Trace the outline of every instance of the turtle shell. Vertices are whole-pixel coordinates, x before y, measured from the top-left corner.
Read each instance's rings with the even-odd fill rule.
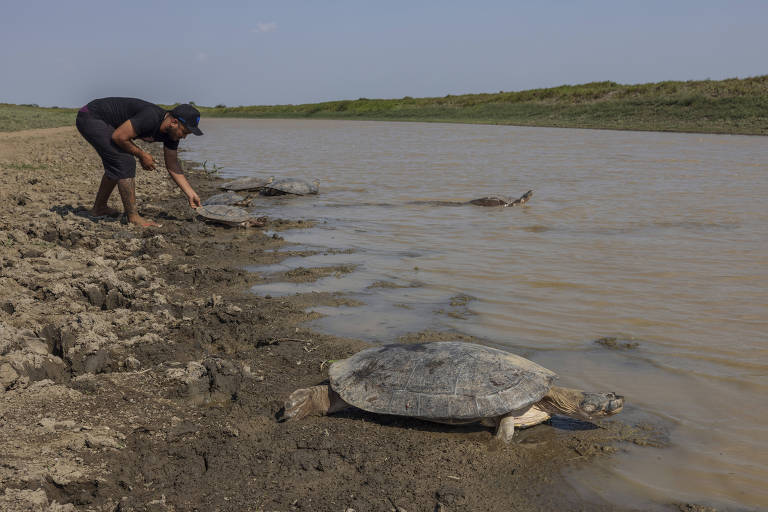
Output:
[[[220,188],[232,191],[238,191],[259,190],[274,180],[274,176],[266,177],[250,176],[237,179],[233,181],[222,184]]]
[[[226,205],[208,205],[197,208],[197,214],[207,220],[229,225],[239,225],[253,218],[249,212],[242,208]]]
[[[233,205],[240,202],[245,200],[244,197],[231,191],[227,191],[227,192],[216,194],[206,199],[202,204],[203,206],[214,205]]]
[[[498,416],[537,403],[549,390],[556,374],[522,357],[500,350],[475,344],[455,341],[418,344],[394,344],[366,349],[347,359],[333,363],[329,369],[331,387],[349,404],[370,412],[434,419],[467,420]]]
[[[264,187],[263,192],[267,195],[274,195],[291,194],[300,195],[317,194],[319,190],[319,183],[315,181],[311,183],[297,178],[283,178],[274,181]]]
[[[470,204],[482,206],[505,206],[513,201],[512,199],[507,197],[501,196],[490,196],[476,199],[469,201]]]
[[[495,195],[480,198],[469,201],[470,204],[482,206],[513,206],[522,205],[531,199],[534,191],[530,190],[517,199],[513,199],[510,197]]]

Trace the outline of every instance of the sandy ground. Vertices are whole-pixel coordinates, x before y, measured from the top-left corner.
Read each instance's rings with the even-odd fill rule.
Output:
[[[563,419],[519,432],[511,446],[499,447],[486,427],[439,425],[406,418],[377,416],[357,411],[285,424],[277,420],[283,401],[293,389],[324,382],[328,361],[345,357],[365,346],[362,342],[319,334],[302,327],[309,304],[344,304],[344,296],[316,294],[283,298],[258,297],[248,290],[263,277],[241,270],[245,264],[272,263],[300,252],[274,251],[285,244],[278,235],[266,236],[262,230],[212,226],[198,221],[165,172],[139,172],[137,187],[140,213],[163,223],[163,227],[142,230],[111,219],[91,219],[87,214],[101,175],[97,154],[70,128],[0,134],[0,386],[0,510],[72,511],[301,510],[319,511],[620,510],[612,504],[584,502],[562,477],[562,470],[588,464],[593,458],[609,456],[627,444],[659,444],[655,432],[614,419],[595,425]],[[189,178],[203,198],[214,193],[217,179],[192,171]],[[413,333],[402,341],[456,339],[452,333]],[[270,219],[266,229],[279,232],[299,224]],[[669,504],[669,510],[705,510],[697,506]],[[311,268],[297,278],[311,280],[318,276]],[[112,206],[121,208],[115,191]]]

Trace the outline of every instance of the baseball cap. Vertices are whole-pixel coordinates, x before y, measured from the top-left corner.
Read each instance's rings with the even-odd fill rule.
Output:
[[[198,125],[200,118],[200,113],[196,108],[188,104],[182,104],[175,107],[170,111],[171,115],[177,119],[192,133],[196,135],[203,135],[203,132],[199,129]]]

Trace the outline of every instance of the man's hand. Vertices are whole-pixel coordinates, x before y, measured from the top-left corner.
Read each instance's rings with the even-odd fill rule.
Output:
[[[155,170],[156,166],[153,158],[147,151],[143,151],[139,156],[139,160],[141,165],[144,170]]]
[[[188,198],[189,204],[191,208],[195,209],[201,206],[201,201],[199,197],[196,192],[192,191],[191,192],[188,196]]]
[[[201,201],[199,196],[192,188],[185,176],[178,160],[177,150],[164,147],[164,153],[165,165],[172,179],[187,196],[191,208],[195,209],[201,207]]]

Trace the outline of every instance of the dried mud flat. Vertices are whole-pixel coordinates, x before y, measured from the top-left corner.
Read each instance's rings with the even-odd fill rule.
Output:
[[[164,171],[138,173],[137,190],[141,213],[160,221],[163,227],[141,230],[112,219],[92,219],[83,211],[90,205],[101,174],[98,157],[72,128],[0,134],[0,202],[4,205],[0,226],[0,511],[68,511],[305,510],[318,511],[617,510],[616,505],[583,501],[561,475],[563,470],[621,450],[625,443],[655,444],[656,432],[613,420],[596,427],[588,423],[557,421],[520,432],[511,446],[500,447],[491,442],[491,432],[481,427],[453,427],[351,411],[330,417],[283,424],[276,420],[283,400],[295,389],[325,380],[328,360],[341,359],[366,346],[363,342],[318,334],[302,327],[308,305],[345,303],[343,297],[316,293],[286,298],[258,297],[248,290],[263,277],[241,270],[245,264],[273,263],[293,254],[278,235],[268,236],[260,229],[225,228],[199,223]],[[189,177],[202,197],[215,193],[215,179],[192,171]],[[425,332],[409,336],[404,341],[456,338],[451,334]],[[299,224],[271,219],[266,229],[277,232]],[[682,504],[684,510],[704,509]]]

